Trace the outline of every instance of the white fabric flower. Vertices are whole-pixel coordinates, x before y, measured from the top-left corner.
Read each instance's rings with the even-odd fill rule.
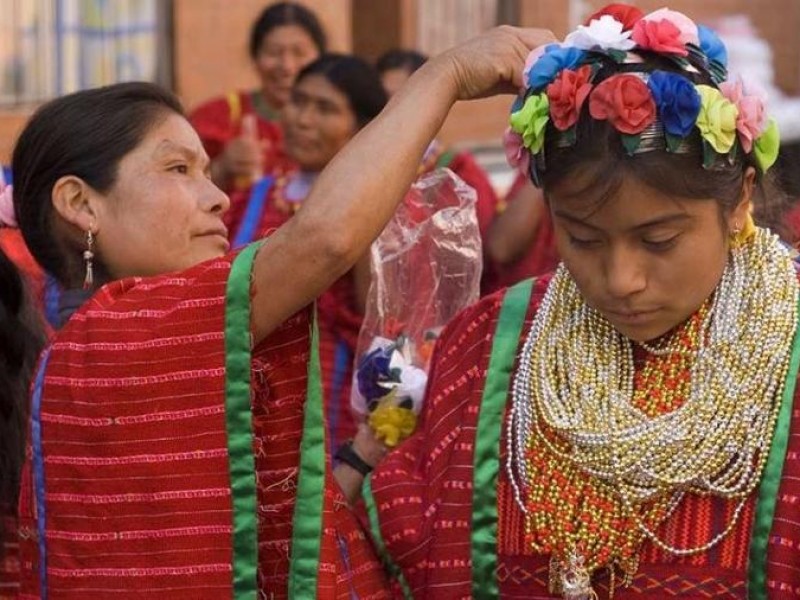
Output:
[[[588,26],[581,25],[565,38],[563,45],[588,50],[599,48],[605,50],[615,50],[628,51],[636,45],[630,38],[632,31],[623,31],[624,25],[610,15],[603,15],[598,19],[592,20]]]

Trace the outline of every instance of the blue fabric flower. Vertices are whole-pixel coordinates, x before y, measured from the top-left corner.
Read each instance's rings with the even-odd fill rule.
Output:
[[[545,50],[545,54],[541,56],[531,68],[528,75],[528,87],[534,90],[540,90],[552,82],[560,71],[564,69],[573,69],[582,63],[586,54],[584,50],[572,47],[562,47],[556,44],[550,44]]]
[[[391,359],[396,347],[392,344],[384,347],[378,347],[362,356],[357,369],[357,378],[358,390],[368,403],[379,399],[387,395],[391,388],[380,384],[399,381],[399,373],[390,368]]]
[[[701,98],[694,85],[686,78],[678,74],[662,71],[655,71],[651,74],[648,84],[665,130],[669,134],[681,137],[687,136],[695,126],[701,105]]]
[[[717,34],[709,27],[702,25],[698,25],[698,31],[700,47],[710,61],[715,61],[727,68],[728,59],[727,50],[724,44]]]

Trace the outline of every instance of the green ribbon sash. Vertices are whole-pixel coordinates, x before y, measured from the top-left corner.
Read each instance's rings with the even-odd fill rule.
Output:
[[[226,396],[226,420],[233,517],[233,593],[236,600],[256,600],[258,596],[257,570],[258,566],[257,515],[258,504],[251,410],[251,373],[250,286],[252,266],[261,242],[256,242],[243,249],[233,262],[226,292],[225,336],[226,370],[225,392]],[[303,599],[316,597],[322,530],[326,460],[325,451],[325,433],[316,313],[315,310],[311,328],[311,346],[308,367],[307,397],[304,407],[304,418],[289,570],[289,598]]]
[[[519,340],[530,300],[533,282],[529,279],[515,285],[505,293],[493,341],[477,426],[474,455],[471,546],[472,568],[472,590],[474,599],[499,598],[499,588],[496,577],[497,565],[497,481],[500,465],[500,442],[504,412],[506,407]]]
[[[800,325],[796,325],[789,366],[779,413],[770,449],[759,489],[749,553],[748,572],[748,599],[753,600],[766,600],[768,596],[766,583],[767,553],[770,532],[772,527],[782,473],[788,447],[796,382],[800,365]]]
[[[232,494],[233,528],[233,586],[234,598],[244,600],[256,600],[258,591],[257,578],[258,555],[257,532],[257,496],[251,413],[251,380],[250,280],[252,265],[260,243],[254,243],[245,248],[236,258],[232,265],[226,292],[225,333],[226,374],[225,389],[225,406],[230,478]]]

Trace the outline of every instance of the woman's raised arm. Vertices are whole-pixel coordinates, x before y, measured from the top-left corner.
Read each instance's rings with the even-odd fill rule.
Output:
[[[515,93],[520,87],[524,60],[532,48],[555,40],[549,30],[521,29],[503,26],[492,30],[438,56],[419,69],[390,102],[384,111],[357,135],[324,170],[300,212],[271,236],[259,253],[254,268],[253,334],[257,343],[289,316],[307,304],[353,265],[383,228],[412,182],[425,148],[438,131],[454,102],[501,93]]]

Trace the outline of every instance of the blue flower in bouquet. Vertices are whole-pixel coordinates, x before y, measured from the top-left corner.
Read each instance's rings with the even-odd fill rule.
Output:
[[[691,132],[695,125],[701,106],[701,99],[693,84],[687,79],[680,75],[663,71],[654,71],[651,75],[648,84],[666,132],[674,136],[685,137]]]
[[[527,81],[528,87],[534,90],[538,90],[542,89],[553,81],[560,71],[567,69],[573,69],[582,63],[586,55],[584,50],[572,47],[563,47],[556,44],[552,44],[546,47],[545,53],[534,63],[529,72]]]
[[[700,48],[705,54],[709,60],[717,62],[727,68],[728,59],[727,50],[724,44],[717,34],[709,27],[702,25],[698,25],[698,31]]]
[[[394,345],[378,347],[364,354],[359,363],[356,376],[359,391],[369,404],[387,395],[399,380],[400,373],[391,366],[392,357],[396,349]]]

